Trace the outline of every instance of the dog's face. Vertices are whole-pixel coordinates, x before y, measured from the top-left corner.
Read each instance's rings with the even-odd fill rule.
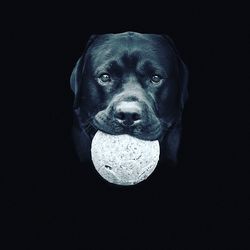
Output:
[[[184,100],[183,92],[185,87],[182,81],[180,62],[173,47],[172,42],[160,35],[146,34],[141,34],[133,32],[128,32],[119,34],[110,34],[102,35],[92,38],[85,54],[78,62],[72,75],[71,84],[76,96],[75,106],[79,109],[80,120],[91,137],[96,130],[101,130],[110,134],[129,134],[138,138],[148,140],[161,140],[164,136],[166,132],[180,116]],[[89,127],[95,128],[91,131]]]

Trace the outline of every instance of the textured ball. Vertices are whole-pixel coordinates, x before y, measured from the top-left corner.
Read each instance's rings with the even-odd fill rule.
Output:
[[[159,143],[157,140],[153,141],[147,141],[136,138],[126,134],[120,135],[112,135],[97,131],[92,141],[91,150],[91,154],[93,163],[98,173],[106,180],[111,183],[122,185],[133,185],[140,182],[144,180],[153,172],[157,165],[159,159],[160,149]]]

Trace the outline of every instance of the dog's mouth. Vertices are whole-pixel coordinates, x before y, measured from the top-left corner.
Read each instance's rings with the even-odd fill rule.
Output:
[[[97,131],[101,129],[96,128],[90,120],[89,122],[82,125],[83,128],[85,132],[86,132],[92,142],[92,140]]]
[[[161,140],[164,128],[163,128],[161,122],[149,123],[134,124],[130,126],[125,126],[111,119],[98,119],[97,115],[95,117],[88,126],[90,126],[88,128],[89,134],[91,138],[92,139],[97,130],[101,130],[102,132],[107,133],[113,135],[118,135],[127,134],[143,140],[151,140],[149,141],[157,140]]]
[[[102,117],[95,115],[84,122],[82,121],[80,122],[82,129],[86,132],[92,142],[92,140],[98,130],[108,134],[114,135],[118,135],[127,134],[143,140],[151,140],[149,141],[158,140],[160,143],[164,138],[168,132],[171,127],[172,121],[168,124],[160,119],[155,119],[155,121],[151,123],[147,123],[135,124],[131,126],[124,126],[107,117]]]

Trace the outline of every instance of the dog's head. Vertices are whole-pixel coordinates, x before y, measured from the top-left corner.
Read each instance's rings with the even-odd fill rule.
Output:
[[[78,61],[73,71],[71,78],[71,87],[75,94],[75,98],[74,107],[84,128],[91,138],[98,129],[110,134],[122,134],[126,133],[141,139],[150,140],[158,140],[162,141],[172,127],[179,123],[181,119],[182,110],[187,97],[187,72],[186,67],[180,58],[171,39],[164,35],[148,34],[142,34],[134,32],[124,32],[126,33],[97,35],[91,37],[82,56]]]

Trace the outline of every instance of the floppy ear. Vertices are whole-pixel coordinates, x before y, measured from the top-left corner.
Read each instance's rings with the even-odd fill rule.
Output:
[[[75,109],[78,105],[78,98],[79,88],[81,85],[82,80],[83,64],[83,56],[81,56],[78,60],[71,74],[70,81],[71,88],[74,93],[75,96],[74,101],[74,107]]]
[[[188,70],[186,66],[183,61],[182,61],[180,57],[178,57],[179,65],[178,69],[179,73],[180,90],[180,101],[181,111],[182,111],[186,102],[188,98]]]
[[[89,39],[85,47],[84,51],[82,55],[78,60],[71,74],[70,81],[71,88],[75,95],[74,104],[74,108],[77,108],[79,104],[78,99],[79,101],[79,90],[82,84],[83,76],[85,65],[85,60],[86,62],[85,56],[88,49],[97,36],[98,35],[92,35]]]
[[[175,54],[178,61],[178,73],[179,81],[180,99],[180,103],[181,113],[183,109],[186,102],[188,98],[188,87],[187,89],[188,81],[188,71],[187,67],[184,63],[180,57],[179,53],[173,41],[170,37],[166,35],[162,35],[167,41],[170,46]]]
[[[181,132],[182,128],[181,124],[182,114],[183,109],[188,97],[188,91],[187,87],[188,83],[188,71],[186,66],[180,57],[179,53],[178,52],[172,39],[166,35],[162,35],[167,41],[171,48],[175,54],[178,62],[178,70],[179,92],[179,98],[180,112],[176,122],[170,129],[166,137],[166,152],[167,158],[171,160],[172,162],[176,164],[177,162],[178,151],[181,137]]]

